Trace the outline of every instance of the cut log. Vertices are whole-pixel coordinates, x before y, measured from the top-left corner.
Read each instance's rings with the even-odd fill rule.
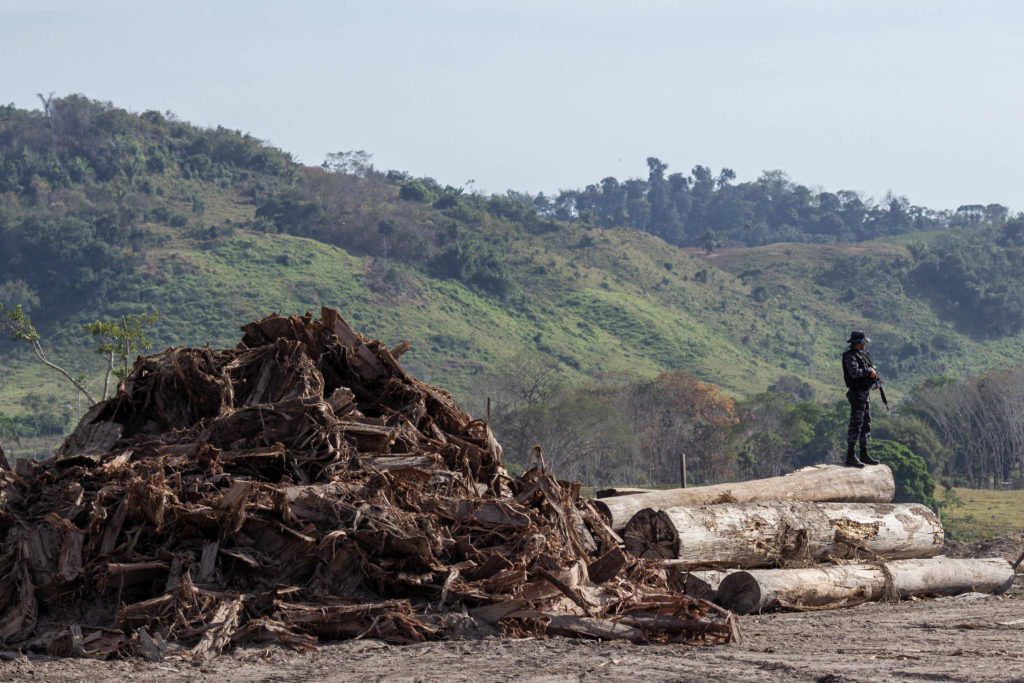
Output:
[[[617,496],[593,500],[594,504],[610,523],[614,530],[620,531],[639,510],[647,508],[666,508],[687,505],[705,505],[730,502],[755,502],[788,501],[888,503],[896,490],[891,470],[885,464],[857,469],[836,465],[815,465],[778,477],[708,486],[659,490],[641,494]]]
[[[717,591],[723,579],[734,570],[692,570],[680,564],[678,560],[666,560],[662,565],[667,572],[669,583],[675,589],[693,598],[717,602]]]
[[[1005,558],[957,559],[941,556],[927,559],[898,560],[881,565],[861,564],[794,569],[767,569],[734,571],[724,578],[719,587],[717,597],[719,604],[739,614],[767,611],[780,608],[797,609],[825,609],[852,606],[864,602],[877,601],[896,595],[901,598],[926,595],[954,595],[967,592],[1000,593],[1009,588],[1013,579],[1013,569]]]
[[[941,523],[932,511],[920,504],[771,502],[767,503],[729,503],[714,505],[640,510],[629,522],[622,533],[626,550],[636,556],[651,559],[671,559],[684,568],[765,567],[795,562],[821,561],[830,557],[873,559],[877,558],[904,559],[936,556],[941,551],[944,539]]]
[[[265,643],[270,642],[275,642],[300,651],[310,651],[314,649],[317,642],[317,638],[308,634],[296,633],[291,630],[282,622],[265,617],[261,617],[249,621],[237,631],[233,639],[237,642],[243,642],[249,640]]]
[[[640,629],[607,620],[601,620],[589,617],[561,614],[551,616],[548,628],[548,634],[571,637],[580,637],[598,640],[626,640],[636,643],[643,643],[646,639],[645,633]]]

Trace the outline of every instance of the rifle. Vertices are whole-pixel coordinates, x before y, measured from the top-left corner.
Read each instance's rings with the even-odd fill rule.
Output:
[[[875,382],[872,388],[877,388],[879,391],[880,397],[886,408],[887,412],[891,412],[890,407],[885,394],[882,382],[878,373],[877,369],[874,365],[869,353],[865,350],[863,354],[870,368],[876,372]]]
[[[872,366],[872,368],[876,373],[874,388],[877,388],[881,399],[886,408],[887,412],[891,412],[890,408],[883,386],[882,382],[880,378],[877,373],[877,369]]]

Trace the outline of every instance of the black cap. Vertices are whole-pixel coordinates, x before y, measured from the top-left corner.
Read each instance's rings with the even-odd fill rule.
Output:
[[[867,336],[865,332],[861,330],[855,330],[850,333],[850,338],[846,343],[851,344],[869,343],[871,340]]]

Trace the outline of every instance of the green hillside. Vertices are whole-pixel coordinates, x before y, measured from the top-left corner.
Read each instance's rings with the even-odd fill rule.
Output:
[[[7,108],[3,122],[6,177],[2,227],[8,236],[42,219],[95,221],[128,215],[116,239],[94,238],[115,247],[109,271],[65,291],[55,289],[30,311],[57,358],[82,371],[101,372],[81,324],[127,312],[161,311],[155,344],[233,344],[240,325],[274,311],[297,314],[326,305],[338,307],[363,333],[392,343],[408,338],[413,349],[404,359],[428,378],[463,396],[476,372],[499,365],[523,349],[535,349],[555,360],[567,376],[579,381],[607,372],[651,376],[665,370],[683,370],[740,395],[761,391],[787,373],[808,380],[823,401],[840,396],[834,362],[849,329],[862,326],[873,333],[875,357],[893,383],[890,394],[936,373],[960,374],[1017,364],[1024,353],[1022,334],[980,340],[963,332],[898,280],[912,258],[907,248],[883,244],[772,244],[755,248],[680,249],[642,231],[598,228],[583,222],[546,220],[508,200],[469,195],[403,174],[370,172],[353,162],[333,173],[295,166],[287,154],[232,131],[198,129],[151,112],[135,115],[75,96],[54,102],[48,115]],[[514,294],[499,298],[473,284],[472,277],[444,278],[423,254],[443,259],[444,242],[461,241],[497,250]],[[56,391],[22,351],[6,343],[0,411],[19,413],[18,400],[23,393]],[[86,296],[97,281],[104,281],[102,297]],[[74,129],[74,138],[45,134],[54,129]],[[6,305],[22,303],[8,285]],[[427,196],[402,199],[414,185]],[[392,241],[390,257],[374,243]]]
[[[565,384],[579,386],[653,378],[663,372],[686,372],[738,399],[763,392],[785,378],[809,388],[818,404],[831,404],[843,397],[838,359],[850,329],[866,328],[891,399],[899,400],[929,377],[942,374],[959,377],[1023,364],[1024,328],[1013,302],[1024,278],[1017,277],[1020,230],[1005,218],[924,233],[892,233],[873,242],[736,244],[707,241],[704,248],[671,244],[651,231],[601,223],[582,212],[555,210],[517,194],[482,196],[396,171],[378,172],[361,153],[333,154],[323,168],[301,167],[286,153],[236,131],[201,129],[154,112],[134,114],[78,96],[52,101],[45,113],[0,107],[0,303],[26,306],[51,358],[99,388],[105,368],[83,324],[156,310],[161,316],[150,335],[156,350],[172,344],[230,346],[240,338],[239,326],[274,312],[299,314],[326,306],[337,307],[355,328],[390,345],[411,342],[401,362],[419,378],[447,389],[472,411],[485,405],[479,378],[509,368],[525,354],[556,369]],[[79,408],[71,386],[36,362],[27,346],[3,339],[0,343],[0,416],[24,416],[40,403],[73,412]],[[721,203],[731,195],[723,184]]]

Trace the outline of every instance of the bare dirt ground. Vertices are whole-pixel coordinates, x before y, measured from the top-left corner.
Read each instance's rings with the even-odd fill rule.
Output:
[[[1000,597],[970,593],[953,597],[904,601],[898,604],[871,603],[848,609],[813,612],[752,615],[741,617],[742,643],[713,646],[641,646],[618,642],[605,643],[573,639],[517,640],[490,638],[393,646],[372,639],[323,644],[310,654],[276,648],[243,648],[200,665],[172,658],[161,662],[127,661],[104,662],[32,656],[0,661],[0,681],[371,681],[448,682],[528,681],[539,682],[632,680],[762,682],[816,681],[824,683],[892,681],[1024,681],[1024,575],[1018,575],[1013,589]],[[947,556],[1003,556],[1013,563],[1024,549],[1023,533],[977,544],[947,544]]]

